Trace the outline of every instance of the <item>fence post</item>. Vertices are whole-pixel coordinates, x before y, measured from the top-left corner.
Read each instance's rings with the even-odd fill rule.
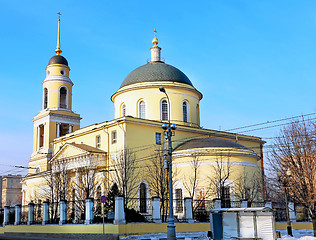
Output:
[[[93,199],[89,198],[88,197],[85,201],[86,208],[85,215],[85,224],[91,224],[93,221]]]
[[[31,201],[28,205],[28,220],[27,225],[30,225],[34,223],[34,203],[32,202]]]
[[[43,216],[42,225],[44,225],[48,223],[49,221],[49,203],[48,201],[44,201],[43,204]]]
[[[266,203],[265,201],[265,207],[273,209],[272,208],[272,202],[271,201],[267,201]]]
[[[240,208],[247,208],[248,206],[248,201],[246,200],[242,200],[240,206]]]
[[[10,224],[9,223],[9,216],[10,206],[4,206],[4,211],[3,226]]]
[[[216,209],[220,209],[221,207],[221,200],[219,199],[213,199],[213,208]]]
[[[19,204],[15,206],[15,220],[14,225],[19,225],[21,222],[21,204],[20,206]]]
[[[60,212],[60,218],[59,225],[65,224],[67,219],[67,213],[66,204],[66,200],[61,200],[59,204],[60,210],[59,208]]]
[[[157,223],[161,223],[162,222],[161,218],[160,209],[160,198],[158,197],[153,197],[152,200],[152,214],[153,222]]]
[[[193,199],[191,198],[184,198],[184,214],[185,218],[188,223],[194,223],[193,216],[193,208],[192,203]]]
[[[296,214],[295,209],[294,202],[290,202],[288,203],[289,213],[290,221],[292,222],[296,222]]]
[[[115,213],[114,224],[126,224],[124,208],[124,198],[122,197],[115,197]]]

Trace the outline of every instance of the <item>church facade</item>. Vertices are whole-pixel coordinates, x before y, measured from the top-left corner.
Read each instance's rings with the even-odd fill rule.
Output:
[[[125,197],[126,207],[131,207],[144,214],[150,214],[150,198],[156,196],[167,199],[167,142],[162,124],[169,121],[177,126],[172,135],[174,187],[175,212],[180,218],[183,214],[183,198],[190,197],[199,202],[200,207],[205,207],[205,201],[218,198],[231,206],[237,201],[244,199],[251,201],[262,201],[264,197],[264,173],[262,147],[264,142],[258,137],[200,128],[200,109],[199,104],[203,96],[194,86],[190,79],[180,70],[164,62],[161,57],[161,52],[155,32],[150,62],[137,68],[128,75],[111,98],[114,105],[115,119],[84,127],[80,126],[80,116],[72,111],[72,89],[73,83],[70,77],[68,62],[61,54],[60,43],[60,20],[58,20],[58,40],[56,54],[49,61],[43,86],[42,110],[34,118],[33,153],[29,161],[29,172],[22,182],[22,200],[24,205],[33,202],[49,200],[53,202],[63,200],[73,201],[88,198],[98,198],[114,190]],[[168,96],[158,90],[163,86]]]

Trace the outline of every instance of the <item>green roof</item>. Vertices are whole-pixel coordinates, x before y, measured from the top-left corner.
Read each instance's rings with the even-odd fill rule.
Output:
[[[137,68],[128,75],[125,79],[121,85],[121,88],[125,86],[137,83],[147,82],[164,81],[175,82],[187,84],[191,86],[193,86],[192,82],[189,79],[183,72],[176,68],[170,65],[166,64],[162,62],[150,62],[146,64]]]

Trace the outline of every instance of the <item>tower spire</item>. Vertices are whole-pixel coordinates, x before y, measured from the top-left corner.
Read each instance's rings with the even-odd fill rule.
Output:
[[[57,42],[57,46],[55,51],[57,55],[59,55],[63,52],[62,51],[60,48],[60,18],[61,14],[60,12],[56,13],[59,15],[58,18],[58,31]]]

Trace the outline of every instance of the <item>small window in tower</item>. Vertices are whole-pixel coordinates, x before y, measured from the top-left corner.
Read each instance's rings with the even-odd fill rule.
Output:
[[[39,148],[43,148],[44,144],[44,125],[40,125],[39,128]]]
[[[121,115],[122,117],[126,116],[126,106],[127,105],[123,104],[121,110]]]
[[[162,143],[161,133],[156,133],[156,144],[161,145]]]
[[[145,119],[146,111],[146,106],[144,101],[143,100],[139,102],[139,118]]]
[[[166,99],[163,99],[161,102],[161,120],[163,121],[167,121],[169,117],[168,114],[169,114],[168,111],[169,113],[168,108],[168,103]]]
[[[183,122],[188,122],[188,105],[187,101],[183,101]]]
[[[48,105],[48,91],[46,87],[44,90],[44,109],[46,109]]]
[[[47,75],[50,75],[50,71],[47,71]]]
[[[65,75],[65,71],[63,70],[62,70],[59,72],[63,75]]]
[[[200,122],[199,117],[199,105],[197,105],[196,108],[196,120],[197,122],[195,123],[199,124],[199,120]]]
[[[117,131],[115,130],[111,132],[112,142],[112,144],[115,144],[117,141]]]
[[[96,148],[100,148],[101,146],[101,136],[99,135],[97,136],[96,137]]]
[[[69,133],[69,124],[62,123],[56,126],[59,126],[60,130],[59,128],[59,133],[60,135],[58,136],[63,136]]]
[[[61,87],[60,90],[60,98],[59,107],[62,108],[67,108],[67,91],[66,87]]]

